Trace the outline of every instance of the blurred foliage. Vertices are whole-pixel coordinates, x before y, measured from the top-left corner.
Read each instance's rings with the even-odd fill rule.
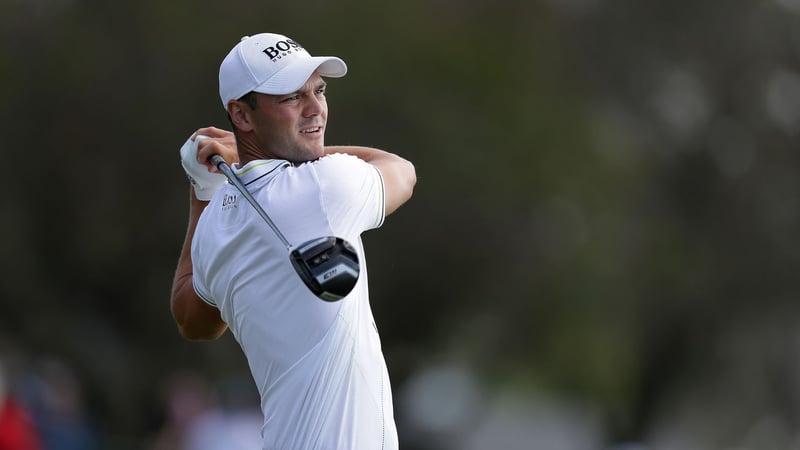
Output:
[[[445,360],[467,364],[491,385],[550,391],[591,404],[603,416],[608,443],[647,440],[660,423],[670,423],[694,406],[699,419],[724,423],[708,432],[725,436],[772,414],[789,430],[799,430],[797,284],[795,276],[800,258],[797,136],[800,131],[800,4],[795,0],[713,2],[561,0],[483,2],[442,0],[386,3],[310,1],[301,6],[286,2],[3,0],[0,22],[0,121],[6,165],[2,182],[2,263],[0,337],[29,354],[60,355],[77,369],[107,433],[123,441],[149,432],[158,384],[172,371],[191,367],[218,378],[247,369],[230,335],[210,344],[181,341],[170,318],[168,302],[172,273],[185,231],[188,189],[176,152],[186,136],[202,125],[228,126],[217,93],[217,64],[240,36],[269,30],[293,36],[314,54],[340,55],[351,68],[346,78],[330,81],[328,143],[372,145],[402,154],[416,164],[419,180],[414,198],[377,231],[366,233],[374,310],[396,391],[419,368]],[[721,415],[733,407],[745,412],[729,418]]]

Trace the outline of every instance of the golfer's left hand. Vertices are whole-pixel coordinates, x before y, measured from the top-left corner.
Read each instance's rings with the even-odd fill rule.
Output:
[[[203,136],[207,138],[202,140],[198,144],[197,161],[207,167],[210,172],[215,173],[219,173],[217,167],[208,160],[213,154],[217,154],[221,156],[229,166],[239,162],[238,154],[235,137],[232,132],[214,127],[199,128],[193,136]]]
[[[226,158],[237,161],[235,141],[232,134],[224,131],[211,128],[202,128],[190,136],[180,150],[181,164],[193,187],[194,193],[198,200],[207,201],[211,199],[216,192],[226,182],[226,177],[217,170],[207,159],[211,154],[216,153]],[[217,137],[211,137],[203,135],[204,131]]]

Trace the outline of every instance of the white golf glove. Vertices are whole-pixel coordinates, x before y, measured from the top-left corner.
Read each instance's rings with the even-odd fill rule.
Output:
[[[207,136],[197,135],[194,141],[190,137],[180,150],[181,162],[182,166],[192,185],[196,196],[200,200],[207,201],[211,199],[216,191],[225,183],[226,177],[222,174],[209,172],[208,167],[198,162],[198,142],[207,138]]]

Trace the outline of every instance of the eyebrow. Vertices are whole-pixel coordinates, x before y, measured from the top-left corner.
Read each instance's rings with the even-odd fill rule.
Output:
[[[308,89],[303,89],[302,87],[296,91],[291,93],[279,96],[275,96],[277,102],[282,102],[296,95],[306,95],[307,93],[315,91],[319,89],[325,88],[328,84],[322,78],[317,84],[313,86]]]
[[[302,94],[307,92],[314,91],[319,89],[324,88],[328,85],[327,84],[324,80],[320,80],[320,82],[313,86],[308,89],[300,89],[294,93],[292,94]]]

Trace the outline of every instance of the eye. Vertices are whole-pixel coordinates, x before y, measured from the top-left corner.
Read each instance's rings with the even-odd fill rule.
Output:
[[[285,98],[280,101],[282,103],[291,101],[295,101],[300,99],[300,94],[294,94],[296,95],[292,95]]]

